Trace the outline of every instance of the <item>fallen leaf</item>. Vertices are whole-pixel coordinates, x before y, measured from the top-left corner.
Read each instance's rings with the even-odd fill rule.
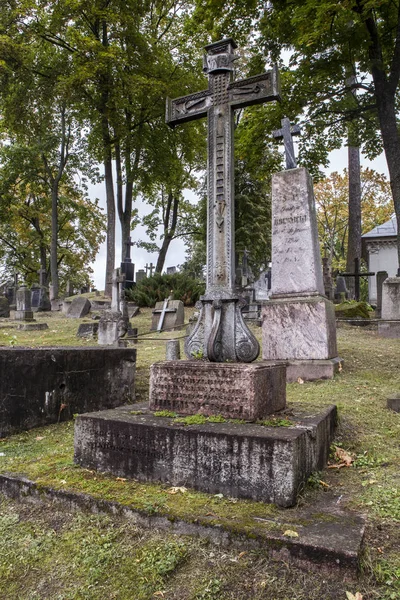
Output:
[[[327,488],[330,488],[331,486],[325,482],[321,480],[319,480],[320,485],[321,485]]]
[[[360,592],[356,592],[356,594],[354,595],[350,592],[346,591],[346,595],[348,600],[363,600],[363,598]]]
[[[335,449],[335,457],[338,461],[340,465],[336,465],[336,468],[339,468],[343,466],[349,467],[354,461],[354,457],[351,456],[347,451],[342,448],[336,446]]]
[[[238,557],[238,558],[242,558],[243,556],[247,554],[247,553],[248,552],[244,551],[240,553]]]
[[[205,516],[209,516],[215,517],[219,516],[213,513],[209,512],[208,514],[207,512]]]
[[[187,492],[187,488],[183,487],[173,487],[166,491],[170,494],[173,495],[174,495],[178,493],[185,493]]]
[[[338,370],[339,373],[342,372],[343,369],[341,361],[340,363],[339,361]]]
[[[118,477],[117,476],[116,481],[124,482],[128,479],[124,478]]]
[[[295,531],[291,530],[287,530],[282,534],[287,537],[291,537],[294,538],[299,537],[299,534]]]
[[[303,384],[304,382],[304,380],[300,377],[298,377],[297,381],[299,384]]]
[[[158,597],[164,597],[165,595],[166,594],[162,591],[158,591],[154,593],[153,596]]]
[[[223,498],[223,494],[221,493],[214,495],[214,497],[222,499]]]
[[[40,441],[44,439],[44,436],[38,436],[34,439],[37,441]]]

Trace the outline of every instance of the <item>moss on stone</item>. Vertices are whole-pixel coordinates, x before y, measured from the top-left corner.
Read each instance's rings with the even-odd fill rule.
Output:
[[[370,319],[370,307],[366,302],[346,301],[335,306],[336,317],[346,319],[359,318],[366,319]]]

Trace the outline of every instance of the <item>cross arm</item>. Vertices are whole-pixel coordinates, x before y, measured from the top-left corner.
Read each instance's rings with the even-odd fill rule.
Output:
[[[229,92],[230,104],[233,108],[239,109],[251,105],[263,103],[276,100],[280,101],[280,88],[278,71],[275,66],[273,69],[262,74],[251,77],[244,80],[241,80],[230,83],[228,87]]]
[[[172,128],[179,124],[204,117],[206,116],[209,108],[212,104],[212,96],[210,90],[203,90],[205,91],[198,92],[174,99],[167,98],[166,103],[166,123]]]

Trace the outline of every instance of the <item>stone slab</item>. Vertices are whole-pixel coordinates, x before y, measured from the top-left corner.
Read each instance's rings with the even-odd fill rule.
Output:
[[[67,311],[66,316],[70,318],[82,318],[86,316],[90,312],[91,304],[87,298],[83,297],[78,297],[73,299]]]
[[[9,318],[10,316],[10,307],[8,299],[4,296],[0,296],[0,318]]]
[[[286,379],[287,383],[297,382],[300,377],[303,381],[311,381],[323,379],[331,379],[341,370],[344,361],[339,356],[333,359],[321,360],[290,360],[283,362],[286,366]],[[263,364],[270,362],[268,361],[263,361]],[[272,360],[271,363],[276,364]]]
[[[17,325],[17,329],[20,330],[30,331],[35,330],[45,330],[49,329],[47,323],[21,323]]]
[[[176,327],[181,327],[184,323],[184,305],[182,301],[178,300],[169,300],[167,310],[171,310],[175,312],[166,312],[162,326],[162,330],[173,329]],[[157,329],[161,313],[162,312],[153,312],[156,311],[162,311],[165,302],[157,302],[153,310],[151,328],[152,331]]]
[[[382,298],[381,317],[385,320],[400,320],[400,277],[387,277],[382,284]]]
[[[400,320],[396,321],[392,321],[380,322],[378,324],[378,336],[385,338],[391,338],[393,339],[400,338]]]
[[[239,363],[214,363],[203,361],[165,361],[152,364],[150,370],[150,387],[149,398],[150,408],[155,411],[166,410],[188,415],[192,414],[219,415],[223,417],[251,420],[261,419],[285,407],[286,399],[286,376],[284,363],[265,365],[258,363],[243,364]]]
[[[387,408],[399,413],[400,413],[400,397],[394,397],[392,398],[388,398],[387,401]]]
[[[115,407],[130,401],[134,398],[134,389],[136,358],[136,350],[131,348],[126,349],[91,347],[39,348],[1,347],[0,352],[0,438],[19,431],[70,419],[74,414]]]
[[[273,503],[285,507],[294,506],[298,494],[311,472],[322,469],[326,463],[336,424],[337,416],[336,406],[330,406],[319,411],[312,409],[308,412],[302,409],[297,414],[294,406],[292,413],[294,425],[290,427],[266,427],[254,424],[210,423],[188,426],[165,417],[156,417],[144,404],[121,407],[117,409],[78,416],[75,422],[74,461],[83,467],[148,482],[166,482],[174,486],[186,486],[214,494],[221,493],[229,497],[244,498]]]
[[[273,274],[271,292],[273,297],[279,297],[289,295],[302,295],[309,296],[315,294],[324,295],[324,290],[320,252],[312,178],[305,168],[296,168],[273,174],[272,179],[272,270]]]
[[[78,328],[77,334],[77,337],[84,338],[93,338],[97,336],[98,331],[99,327],[99,323],[98,322],[95,322],[91,323],[81,323]]]
[[[113,501],[66,489],[55,489],[49,486],[40,485],[24,477],[4,474],[0,474],[0,493],[13,500],[47,507],[52,505],[61,506],[69,512],[82,511],[121,517],[141,527],[171,532],[181,535],[195,535],[209,540],[211,543],[228,547],[238,547],[240,551],[257,549],[261,556],[296,565],[306,570],[337,570],[342,577],[359,571],[365,525],[365,516],[349,511],[341,507],[342,495],[326,492],[309,507],[298,506],[289,512],[265,519],[254,517],[247,520],[243,528],[241,523],[235,522],[234,530],[214,516],[185,520],[163,510],[162,515],[152,507],[151,512]],[[282,534],[288,529],[295,530],[299,534],[296,539]],[[263,528],[264,520],[268,526]]]
[[[318,296],[313,296],[306,298],[278,299],[270,300],[264,304],[262,311],[262,357],[266,360],[325,360],[337,357],[337,348],[334,305],[324,297]]]

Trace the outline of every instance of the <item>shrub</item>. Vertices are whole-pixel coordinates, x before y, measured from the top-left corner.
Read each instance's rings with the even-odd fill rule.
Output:
[[[174,300],[181,300],[185,306],[190,306],[194,305],[205,291],[205,283],[201,281],[194,279],[183,273],[176,273],[169,275],[164,275],[156,274],[139,282],[135,287],[127,291],[127,298],[142,307],[153,307],[156,302],[162,301],[171,295]]]

